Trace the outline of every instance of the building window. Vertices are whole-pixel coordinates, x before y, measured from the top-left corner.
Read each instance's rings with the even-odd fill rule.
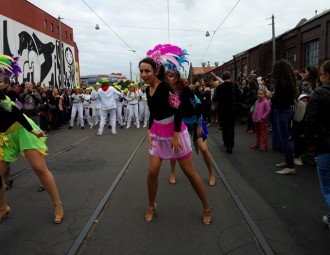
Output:
[[[306,43],[305,50],[305,66],[314,66],[318,67],[319,63],[319,40],[317,39]]]
[[[242,73],[245,75],[247,75],[248,72],[248,68],[247,64],[243,64],[242,69]]]
[[[70,39],[72,42],[72,34],[70,32]]]
[[[44,23],[44,28],[47,28],[47,20],[45,18]]]
[[[67,31],[65,31],[65,37],[67,40],[68,36]]]
[[[54,26],[53,23],[51,23],[50,28],[50,29],[53,33],[54,30]]]
[[[291,48],[290,48],[286,50],[286,59],[293,67],[295,66],[296,58],[296,52],[295,47]]]

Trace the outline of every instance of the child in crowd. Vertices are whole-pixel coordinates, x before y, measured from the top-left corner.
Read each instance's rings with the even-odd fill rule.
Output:
[[[256,143],[249,148],[254,149],[258,149],[259,147],[261,151],[266,151],[267,149],[268,142],[267,131],[267,124],[270,113],[271,110],[269,101],[266,96],[267,96],[267,92],[266,89],[259,89],[258,92],[258,98],[254,106],[254,111],[252,114],[252,118],[255,125],[256,138],[255,142]],[[260,144],[261,141],[261,146]]]

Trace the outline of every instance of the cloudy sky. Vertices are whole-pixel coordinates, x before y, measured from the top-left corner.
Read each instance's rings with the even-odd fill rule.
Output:
[[[329,0],[323,0],[235,0],[231,1],[217,0],[154,0],[150,1],[132,0],[58,0],[49,2],[44,0],[28,0],[33,4],[55,17],[61,16],[66,24],[74,29],[74,39],[79,49],[80,67],[81,75],[116,73],[123,73],[130,79],[130,62],[132,66],[132,78],[136,79],[138,75],[138,63],[145,55],[147,51],[158,44],[168,43],[180,46],[188,51],[190,60],[193,66],[201,66],[202,62],[209,62],[213,66],[216,61],[221,64],[231,59],[234,55],[271,39],[272,34],[271,19],[273,13],[275,17],[275,35],[279,35],[295,27],[302,18],[310,19],[315,16],[315,10],[319,13],[329,9]],[[210,34],[209,38],[205,36],[207,30]],[[97,23],[101,29],[94,29]]]

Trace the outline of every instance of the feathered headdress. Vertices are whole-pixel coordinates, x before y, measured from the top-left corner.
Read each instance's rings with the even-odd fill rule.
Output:
[[[12,76],[10,75],[21,73],[21,69],[18,64],[18,57],[11,56],[5,55],[1,55],[0,53],[0,75]]]
[[[184,68],[184,65],[182,64],[186,63],[189,65],[189,61],[187,57],[188,53],[184,50],[177,46],[169,44],[159,44],[154,47],[154,49],[150,50],[147,52],[147,56],[152,58],[157,64],[162,64],[164,65],[166,70],[177,69],[181,69],[183,72]]]

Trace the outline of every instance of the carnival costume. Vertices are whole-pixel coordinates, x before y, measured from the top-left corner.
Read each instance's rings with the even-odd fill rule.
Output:
[[[29,118],[25,115],[23,115],[14,102],[13,102],[5,95],[4,91],[0,90],[0,161],[9,163],[11,162],[15,162],[17,158],[16,155],[20,152],[24,157],[24,150],[33,149],[38,150],[41,154],[46,155],[47,147],[45,143],[46,137],[41,137],[39,138],[30,132],[34,130],[40,131],[40,128]],[[8,79],[11,75],[19,73],[20,69],[16,63],[17,59],[4,55],[0,55],[0,76]]]
[[[161,82],[157,87],[153,95],[150,95],[150,87],[146,88],[147,99],[150,112],[149,124],[150,134],[152,138],[152,145],[149,149],[149,154],[164,159],[181,160],[190,157],[192,151],[190,137],[186,126],[182,121],[182,115],[179,97],[174,92],[170,85],[165,82]],[[178,61],[179,56],[182,52],[181,48],[167,44],[163,45],[157,45],[154,49],[147,52],[147,56],[151,57],[158,65],[173,66],[179,67],[180,65]],[[179,141],[181,148],[179,152],[175,153],[172,148],[172,141],[174,132],[180,132],[179,137]]]

